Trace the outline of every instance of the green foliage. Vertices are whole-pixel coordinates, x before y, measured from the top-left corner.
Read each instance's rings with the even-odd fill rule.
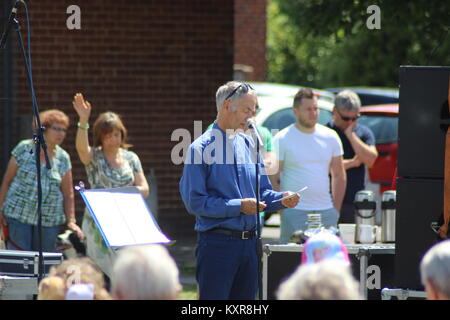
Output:
[[[450,2],[444,1],[432,2],[428,0],[404,1],[394,0],[379,1],[337,0],[268,0],[268,47],[269,81],[316,87],[345,86],[357,85],[366,86],[397,86],[399,65],[450,65]],[[366,12],[369,5],[376,5],[380,8],[381,28],[370,30],[365,23],[373,12]]]

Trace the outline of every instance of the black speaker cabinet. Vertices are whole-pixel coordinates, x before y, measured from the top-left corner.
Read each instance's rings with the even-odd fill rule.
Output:
[[[414,67],[400,66],[399,127],[398,172],[398,177],[412,177],[443,178],[444,166],[445,135],[450,119],[448,108],[448,94],[450,71],[450,67]]]
[[[432,228],[432,223],[438,221],[442,214],[443,202],[443,179],[411,179],[399,178],[397,181],[397,196],[396,227],[395,282],[397,287],[406,289],[419,290],[423,289],[420,279],[420,272],[419,267],[421,259],[427,250],[437,242],[437,235]]]
[[[445,135],[450,122],[448,101],[450,72],[450,67],[415,67],[401,66],[400,71],[399,139],[397,193],[395,281],[397,287],[409,289],[423,289],[420,279],[419,267],[421,259],[426,251],[437,242],[437,236],[431,227],[432,223],[438,222],[442,219],[445,142]]]

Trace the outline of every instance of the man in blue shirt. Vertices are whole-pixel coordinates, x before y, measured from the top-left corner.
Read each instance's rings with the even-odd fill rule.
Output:
[[[182,177],[180,181],[180,193],[188,212],[196,216],[195,229],[198,233],[196,256],[197,268],[196,272],[200,299],[227,299],[248,300],[255,299],[258,286],[258,260],[256,248],[257,240],[256,228],[257,224],[257,206],[255,190],[256,167],[256,146],[253,138],[242,133],[247,129],[247,120],[253,116],[257,103],[256,92],[247,84],[231,81],[220,87],[216,92],[217,119],[214,123],[212,130],[208,130],[191,144],[187,153]],[[299,200],[299,194],[289,191],[283,193],[273,191],[268,177],[264,172],[264,166],[260,158],[260,196],[259,209],[276,211],[284,207],[294,207]],[[283,197],[292,195],[292,198],[276,201]]]
[[[333,110],[333,120],[326,125],[335,130],[338,134],[342,142],[344,151],[344,165],[347,175],[347,184],[344,198],[340,213],[339,223],[354,223],[355,219],[354,204],[354,197],[357,192],[365,189],[365,168],[373,165],[378,155],[375,145],[375,138],[373,132],[367,127],[356,122],[359,116],[361,103],[357,94],[350,90],[343,90],[335,97],[335,106]]]

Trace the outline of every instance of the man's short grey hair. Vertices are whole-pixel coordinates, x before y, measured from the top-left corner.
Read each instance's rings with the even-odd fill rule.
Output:
[[[241,86],[230,98],[229,99],[231,102],[232,110],[234,113],[237,109],[237,105],[236,102],[244,95],[248,93],[256,96],[256,91],[251,89],[247,90],[250,88],[243,86],[243,83],[235,81],[230,81],[225,84],[219,87],[216,93],[216,102],[217,112],[219,112],[224,103],[225,99],[231,92],[237,88],[237,87]]]
[[[359,111],[361,106],[361,102],[359,96],[354,92],[350,90],[345,90],[340,92],[336,95],[334,103],[336,108],[340,110],[351,111]]]
[[[113,269],[112,284],[112,292],[122,299],[127,300],[168,300],[176,298],[181,287],[179,280],[179,272],[175,262],[168,252],[166,248],[161,245],[147,245],[145,246],[131,246],[120,250]]]
[[[445,295],[448,298],[450,298],[450,240],[445,240],[435,245],[428,250],[422,259],[420,264],[421,280],[424,285],[426,280],[430,282],[434,289]]]
[[[358,290],[359,286],[351,273],[351,268],[347,265],[340,261],[330,260],[324,260],[317,263],[300,265],[294,273],[279,286],[276,297],[280,300],[362,300]]]

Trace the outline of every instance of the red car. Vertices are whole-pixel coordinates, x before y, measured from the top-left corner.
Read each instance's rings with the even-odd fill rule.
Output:
[[[381,105],[374,105],[361,107],[361,116],[358,121],[372,130],[375,136],[376,142],[376,147],[379,155],[374,165],[368,170],[371,183],[380,184],[380,194],[387,190],[393,189],[392,186],[393,178],[397,164],[398,148],[398,116],[399,104],[383,104]]]

